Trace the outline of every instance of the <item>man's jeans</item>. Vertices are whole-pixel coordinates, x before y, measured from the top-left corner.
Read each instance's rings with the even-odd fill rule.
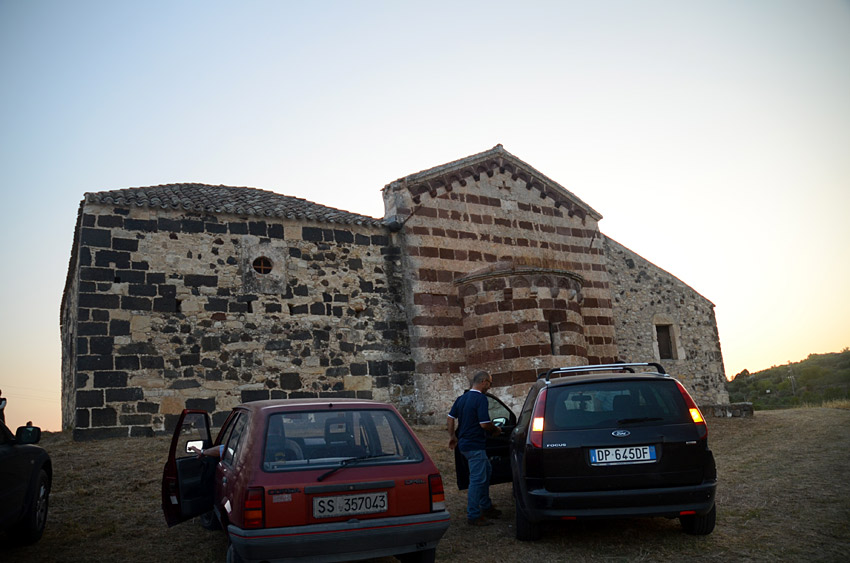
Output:
[[[492,471],[492,467],[485,450],[474,450],[472,451],[461,451],[462,455],[467,458],[469,469],[469,483],[468,492],[467,515],[468,520],[474,520],[480,517],[483,511],[492,507],[492,503],[489,495],[489,485]]]

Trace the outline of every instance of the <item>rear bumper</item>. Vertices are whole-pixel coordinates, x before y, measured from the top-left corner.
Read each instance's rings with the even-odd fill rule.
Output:
[[[654,516],[676,517],[685,511],[692,511],[698,514],[707,514],[715,504],[716,479],[699,485],[665,488],[580,492],[552,492],[541,489],[528,490],[520,502],[528,518],[533,521],[569,518],[648,517]]]
[[[255,561],[282,562],[296,561],[329,562],[381,557],[434,548],[449,526],[450,518],[448,511],[400,517],[359,520],[293,527],[245,530],[232,525],[228,526],[228,533],[233,547],[242,560],[248,562]]]

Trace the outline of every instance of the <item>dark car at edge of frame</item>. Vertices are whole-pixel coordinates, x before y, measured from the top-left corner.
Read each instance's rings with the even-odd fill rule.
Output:
[[[31,544],[38,541],[42,536],[46,525],[49,499],[53,474],[52,462],[48,453],[36,444],[40,441],[41,431],[39,427],[28,425],[19,427],[13,435],[3,422],[0,422],[0,531],[6,531],[8,544],[17,545]]]

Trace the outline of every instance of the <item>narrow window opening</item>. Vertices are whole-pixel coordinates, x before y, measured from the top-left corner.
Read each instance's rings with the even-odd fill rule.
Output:
[[[551,355],[557,355],[556,353],[555,334],[556,330],[554,324],[551,322],[549,322],[549,327],[550,347]]]
[[[255,259],[252,264],[253,268],[258,274],[265,275],[270,273],[273,266],[271,260],[264,256],[262,256]]]
[[[659,354],[660,359],[674,359],[671,325],[656,325],[656,332]]]

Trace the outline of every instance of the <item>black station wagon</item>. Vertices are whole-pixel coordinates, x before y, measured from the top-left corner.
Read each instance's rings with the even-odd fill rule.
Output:
[[[657,517],[678,518],[685,533],[709,535],[715,527],[716,466],[707,442],[707,428],[701,412],[683,385],[665,373],[663,367],[652,362],[556,368],[544,373],[531,388],[514,428],[513,414],[494,397],[490,397],[493,422],[504,425],[503,437],[491,438],[486,448],[494,467],[492,484],[512,479],[516,510],[516,538],[522,540],[539,539],[543,521],[622,517]],[[462,464],[458,464],[459,486],[463,486]],[[645,373],[635,373],[635,368],[645,368]]]

